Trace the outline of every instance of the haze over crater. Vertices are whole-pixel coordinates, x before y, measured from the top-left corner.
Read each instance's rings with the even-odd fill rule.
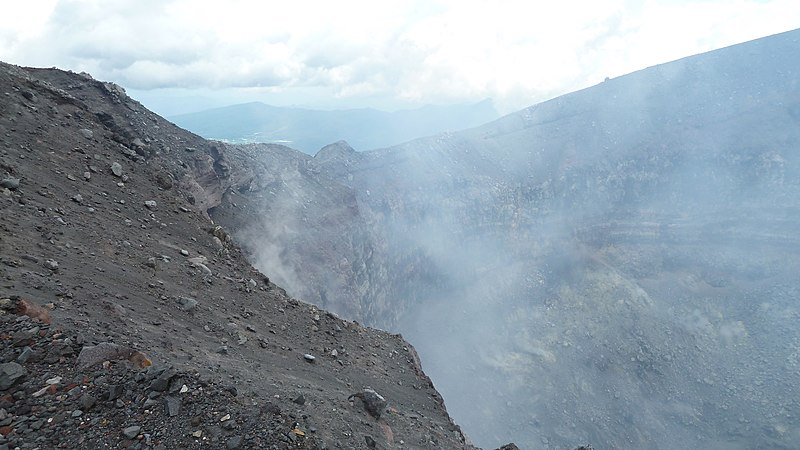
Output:
[[[357,153],[344,142],[323,148],[314,158],[268,146],[251,145],[246,152],[261,164],[259,181],[226,196],[211,216],[233,230],[261,271],[286,273],[285,284],[295,295],[371,325],[401,332],[414,343],[453,415],[477,444],[491,448],[510,438],[525,448],[565,448],[585,441],[602,448],[792,448],[798,436],[798,405],[797,314],[798,224],[800,120],[800,66],[789,56],[800,51],[800,36],[794,31],[647,69],[531,107],[474,129],[417,140],[387,149]]]

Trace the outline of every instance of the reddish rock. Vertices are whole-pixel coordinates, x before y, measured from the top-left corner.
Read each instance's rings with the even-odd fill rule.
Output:
[[[24,299],[20,299],[17,306],[17,314],[22,315],[28,315],[31,319],[48,324],[51,322],[49,311],[30,301]]]

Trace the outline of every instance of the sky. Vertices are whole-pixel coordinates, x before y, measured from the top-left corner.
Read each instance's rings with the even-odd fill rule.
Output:
[[[325,109],[367,107],[394,110],[426,104],[469,103],[491,98],[499,112],[506,113],[649,66],[800,27],[800,11],[795,0],[548,0],[441,0],[354,1],[142,0],[0,0],[0,60],[18,65],[59,68],[88,73],[98,79],[115,82],[156,112],[166,115],[250,101]]]

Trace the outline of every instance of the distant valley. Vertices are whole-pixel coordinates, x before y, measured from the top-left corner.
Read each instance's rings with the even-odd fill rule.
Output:
[[[490,100],[473,104],[441,106],[427,106],[416,109],[387,112],[373,109],[323,110],[272,106],[256,102],[236,105],[169,117],[176,124],[209,139],[216,139],[234,143],[274,143],[283,144],[313,155],[322,147],[336,141],[345,140],[360,151],[392,146],[413,139],[476,126],[495,119],[498,115]]]

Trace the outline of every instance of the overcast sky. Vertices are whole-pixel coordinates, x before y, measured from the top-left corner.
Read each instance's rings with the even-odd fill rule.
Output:
[[[587,0],[395,1],[95,0],[0,0],[0,60],[17,64],[86,71],[98,79],[115,81],[156,111],[167,114],[209,106],[258,100],[276,104],[331,108],[369,106],[391,109],[426,103],[472,102],[491,97],[501,112],[507,112],[655,64],[800,27],[800,9],[796,0]]]

